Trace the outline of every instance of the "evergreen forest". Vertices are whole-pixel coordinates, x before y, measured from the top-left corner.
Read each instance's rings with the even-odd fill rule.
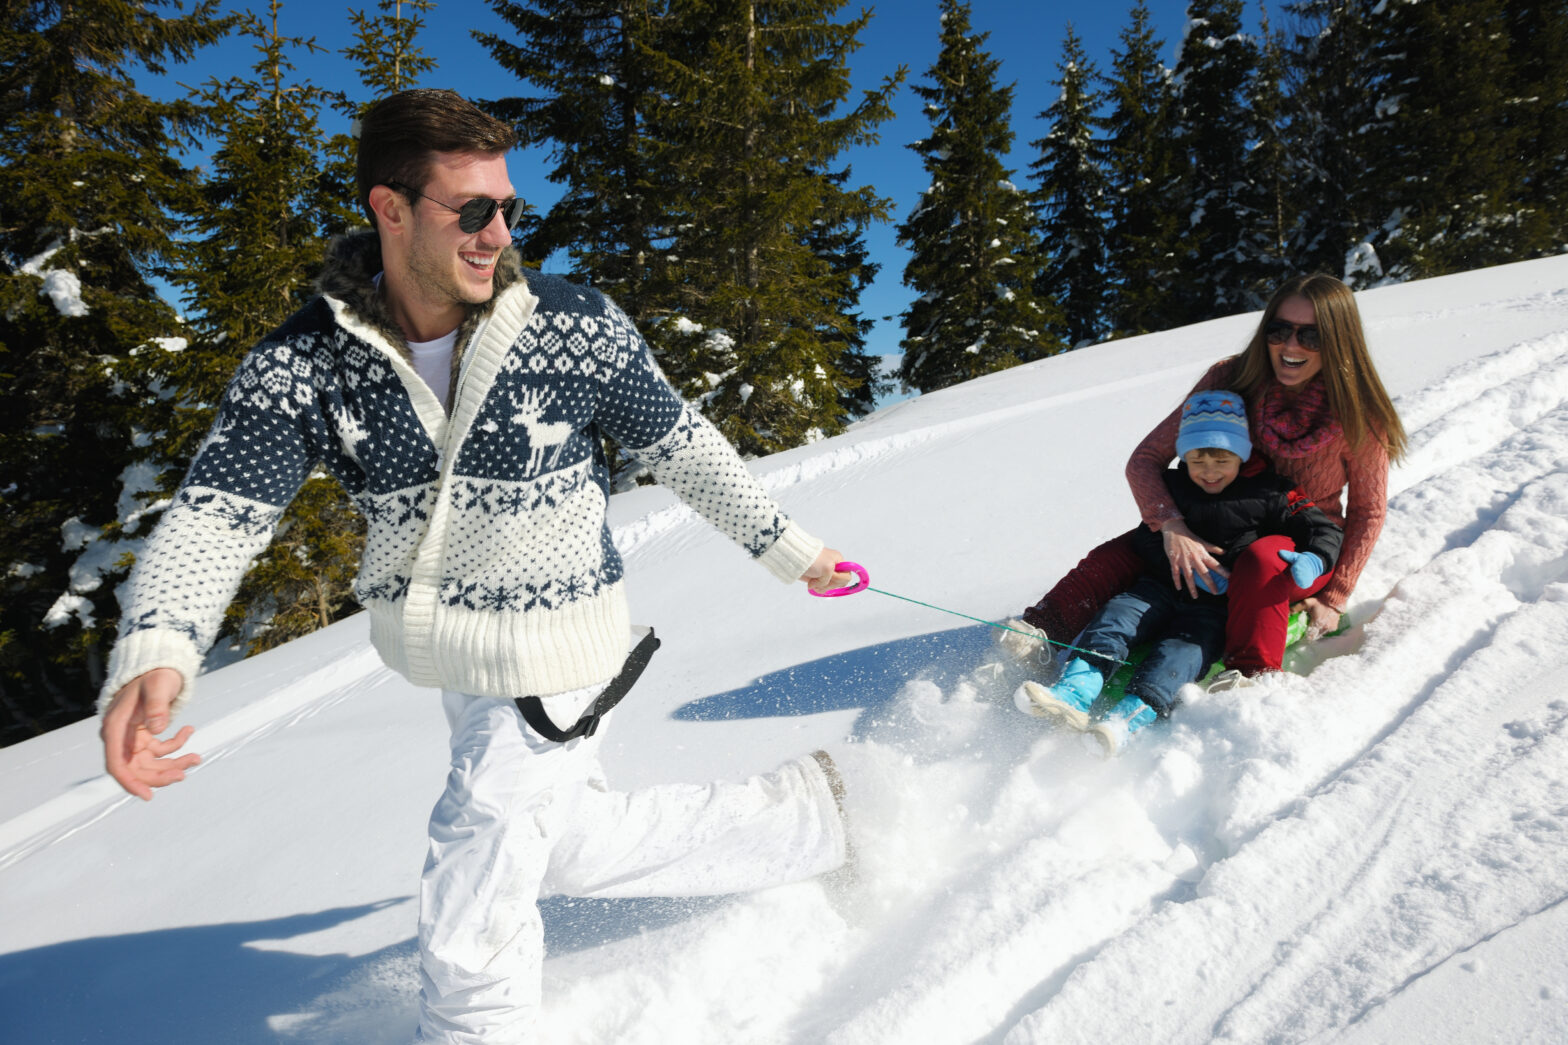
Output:
[[[1110,61],[1096,64],[1069,23],[1056,55],[1027,70],[1004,70],[961,0],[921,0],[940,15],[938,59],[927,69],[889,69],[872,89],[852,89],[852,59],[872,18],[908,17],[908,10],[849,9],[842,0],[486,0],[487,16],[471,33],[516,85],[510,96],[472,99],[548,154],[559,200],[528,215],[513,237],[522,258],[606,291],[640,328],[670,380],[749,457],[837,435],[893,388],[922,393],[1061,352],[1261,307],[1282,277],[1319,269],[1361,288],[1555,254],[1568,247],[1568,8],[1564,0],[1298,0],[1248,12],[1243,0],[1190,0],[1182,40],[1156,34],[1146,0],[1131,0]],[[308,301],[329,238],[364,225],[354,195],[352,119],[378,98],[412,86],[443,86],[423,34],[435,0],[387,0],[344,10],[337,39],[294,36],[280,0],[236,12],[214,0],[7,0],[0,28],[0,426],[0,745],[92,715],[119,618],[114,592],[177,486],[243,353]],[[312,476],[235,595],[218,646],[230,658],[271,648],[356,612],[351,587],[364,531],[353,503],[333,480]],[[873,224],[891,224],[907,254],[900,362],[884,374],[861,297],[880,269],[865,240]],[[849,150],[894,135],[928,185],[918,199],[894,201],[854,176]],[[240,40],[251,61],[169,97],[147,95],[137,85]],[[315,58],[329,52],[354,65],[357,91],[327,90],[309,77]],[[1051,78],[1053,103],[1040,113],[1014,113],[1014,86],[1022,75]],[[909,90],[923,102],[924,125],[893,127],[893,100]],[[606,447],[620,489],[642,480],[635,462]],[[1043,132],[1015,142],[1015,119]]]

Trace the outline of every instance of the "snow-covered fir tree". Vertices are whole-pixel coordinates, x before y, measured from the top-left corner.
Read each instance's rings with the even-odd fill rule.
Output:
[[[837,356],[840,368],[846,378],[839,390],[841,408],[846,417],[860,417],[875,410],[878,396],[889,389],[890,383],[881,372],[881,359],[866,352],[866,339],[875,324],[874,320],[859,313],[861,295],[870,285],[881,268],[880,264],[872,261],[862,226],[855,223],[820,220],[809,226],[805,241],[816,256],[827,260],[838,275],[839,294],[837,314],[848,318],[850,323],[821,328],[819,336],[826,342],[840,346]],[[830,176],[841,186],[852,172],[846,168]]]
[[[836,432],[871,405],[875,363],[863,353],[867,322],[855,312],[860,291],[870,280],[862,233],[871,220],[886,220],[889,204],[867,187],[847,188],[848,172],[838,159],[848,146],[873,140],[901,72],[857,104],[849,105],[848,61],[867,16],[838,24],[842,0],[617,0],[595,3],[493,2],[516,36],[480,36],[497,59],[539,93],[490,103],[491,112],[516,124],[524,144],[549,145],[563,196],[526,240],[532,258],[568,250],[574,274],[610,293],[649,338],[668,376],[747,453],[768,453]]]
[[[544,215],[530,214],[517,232],[525,263],[541,266],[558,251],[568,255],[570,275],[607,293],[641,329],[669,311],[673,296],[669,272],[670,217],[675,190],[660,173],[660,154],[647,125],[667,42],[675,31],[666,0],[490,0],[490,6],[511,29],[508,33],[480,32],[475,35],[499,65],[537,92],[480,103],[491,113],[513,125],[522,148],[545,147],[554,165],[547,177],[562,188],[560,197]],[[612,441],[606,440],[606,452],[618,483],[630,483],[642,470],[634,468],[623,474],[627,461]]]
[[[216,145],[174,277],[193,309],[191,346],[182,354],[172,376],[179,388],[178,419],[164,435],[163,449],[174,460],[189,461],[211,422],[219,397],[246,351],[313,296],[328,231],[360,222],[353,198],[336,179],[324,179],[322,114],[343,99],[295,76],[292,55],[310,56],[320,50],[309,41],[284,35],[279,27],[280,1],[272,0],[265,17],[249,13],[241,23],[240,35],[251,41],[256,58],[250,73],[207,82],[197,94],[211,110],[211,129]],[[251,568],[227,614],[224,633],[242,639],[250,653],[266,649],[332,622],[357,609],[350,590],[363,540],[363,524],[335,480],[316,475],[284,515],[276,539]]]
[[[1529,256],[1531,226],[1522,210],[1521,190],[1537,160],[1524,154],[1525,130],[1512,116],[1517,101],[1504,0],[1448,0],[1441,4],[1391,0],[1372,11],[1376,36],[1374,54],[1382,72],[1376,122],[1369,141],[1369,158],[1376,157],[1375,181],[1382,190],[1388,230],[1378,247],[1386,273],[1396,278],[1438,275]]]
[[[1243,0],[1192,0],[1175,71],[1178,122],[1176,134],[1183,191],[1181,218],[1186,222],[1182,293],[1175,299],[1182,307],[1178,317],[1186,323],[1229,314],[1249,308],[1245,289],[1246,241],[1258,217],[1247,180],[1246,159],[1253,132],[1248,92],[1256,63],[1256,46],[1242,30]]]
[[[1289,149],[1285,46],[1282,35],[1271,30],[1265,10],[1258,46],[1258,61],[1249,94],[1254,139],[1244,161],[1245,187],[1243,191],[1251,221],[1242,231],[1242,256],[1238,267],[1248,307],[1262,309],[1277,285],[1302,270],[1293,252],[1300,203],[1297,169],[1299,160]]]
[[[438,65],[417,41],[427,15],[435,6],[433,0],[378,0],[378,15],[351,9],[348,13],[353,43],[337,52],[352,61],[364,91],[356,98],[323,91],[319,97],[350,120],[348,130],[329,136],[322,146],[318,182],[321,198],[332,201],[322,217],[321,232],[329,236],[368,226],[368,220],[357,204],[357,139],[353,124],[377,101],[388,95],[419,86],[421,80]]]
[[[1110,288],[1108,280],[1105,217],[1109,194],[1106,144],[1102,137],[1103,119],[1097,115],[1106,96],[1099,89],[1099,72],[1085,54],[1080,40],[1069,23],[1054,85],[1060,90],[1054,103],[1039,116],[1050,128],[1045,137],[1030,143],[1040,156],[1030,167],[1037,184],[1035,198],[1044,266],[1035,286],[1037,301],[1053,301],[1061,313],[1056,332],[1070,348],[1095,343],[1106,335]]]
[[[1378,97],[1370,16],[1375,0],[1303,0],[1285,7],[1297,26],[1287,55],[1289,91],[1287,149],[1294,170],[1297,213],[1291,252],[1299,269],[1340,274],[1354,286],[1366,286],[1382,279],[1382,268],[1373,243],[1384,220],[1382,195],[1369,168],[1369,132],[1376,120]]]
[[[851,104],[848,60],[871,14],[837,22],[844,0],[685,0],[674,5],[681,34],[654,120],[670,184],[679,187],[669,248],[675,294],[670,317],[651,323],[646,332],[685,395],[695,400],[743,454],[768,454],[843,431],[871,366],[864,352],[864,324],[855,309],[864,276],[862,234],[870,222],[888,219],[891,204],[868,186],[853,186],[841,156],[850,146],[875,140],[878,126],[891,116],[890,98],[904,75],[902,68]]]
[[[0,126],[0,356],[6,376],[0,387],[0,599],[0,739],[9,742],[90,714],[119,612],[112,594],[123,556],[146,531],[144,492],[159,467],[143,455],[159,411],[159,365],[189,334],[149,281],[169,262],[177,231],[171,215],[190,206],[196,178],[178,159],[198,113],[189,103],[156,101],[136,90],[135,77],[186,61],[225,31],[213,2],[182,11],[173,5],[115,0],[81,0],[68,4],[15,0],[0,18],[0,52],[5,54]]]
[[[930,391],[1051,354],[1063,347],[1050,331],[1058,319],[1053,309],[1037,300],[1034,289],[1042,267],[1029,195],[1015,183],[1004,161],[1014,137],[1010,122],[1012,87],[997,84],[999,64],[983,47],[988,34],[972,32],[969,3],[941,0],[940,56],[914,90],[925,102],[930,134],[910,146],[921,158],[931,182],[899,230],[899,241],[912,251],[902,281],[919,295],[902,317],[905,332],[899,377],[906,388]]]
[[[1105,128],[1110,189],[1107,250],[1112,297],[1109,328],[1115,335],[1130,335],[1168,328],[1176,323],[1175,297],[1182,289],[1177,275],[1183,229],[1175,202],[1179,188],[1174,135],[1171,71],[1159,57],[1165,42],[1154,34],[1146,2],[1138,0],[1120,37],[1120,48],[1112,50],[1113,62],[1107,90],[1111,104]]]
[[[1502,11],[1509,38],[1509,71],[1513,81],[1512,101],[1503,118],[1518,131],[1519,155],[1528,158],[1518,190],[1518,213],[1523,226],[1524,250],[1531,257],[1561,252],[1568,243],[1568,76],[1563,73],[1568,50],[1568,5],[1556,0],[1509,0]]]
[[[658,176],[660,152],[647,129],[647,108],[653,103],[673,18],[663,0],[493,0],[490,5],[512,30],[506,33],[480,32],[476,36],[500,65],[538,93],[487,101],[486,109],[515,126],[521,147],[546,146],[554,164],[548,178],[561,187],[562,195],[546,214],[524,223],[524,256],[537,265],[559,250],[567,253],[573,275],[605,291],[640,326],[665,310],[671,295],[667,272],[671,186]]]

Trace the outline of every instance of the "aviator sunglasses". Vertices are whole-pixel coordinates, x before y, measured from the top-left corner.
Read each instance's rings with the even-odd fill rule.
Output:
[[[1267,324],[1264,329],[1266,339],[1270,345],[1285,345],[1294,333],[1297,344],[1304,350],[1314,352],[1319,351],[1321,346],[1317,325],[1299,325],[1276,319]]]
[[[459,207],[454,207],[415,190],[399,182],[387,182],[388,187],[431,201],[459,215],[458,225],[461,231],[467,234],[475,234],[490,224],[499,209],[502,214],[503,220],[508,230],[514,230],[522,218],[526,207],[525,201],[519,198],[498,199],[478,197],[467,200]]]

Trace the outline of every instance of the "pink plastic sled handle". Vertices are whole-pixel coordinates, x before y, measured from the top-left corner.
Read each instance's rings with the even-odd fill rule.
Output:
[[[840,562],[835,565],[835,572],[847,572],[854,573],[859,580],[852,586],[820,591],[813,589],[808,589],[811,595],[818,597],[839,597],[854,594],[864,590],[869,586],[869,575],[867,569],[857,563],[851,562]]]

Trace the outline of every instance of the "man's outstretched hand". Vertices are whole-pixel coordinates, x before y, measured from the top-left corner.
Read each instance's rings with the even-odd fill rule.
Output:
[[[105,764],[108,772],[130,795],[150,801],[154,790],[184,779],[186,770],[200,763],[200,755],[189,754],[176,758],[167,757],[184,745],[195,730],[187,725],[171,738],[162,741],[156,736],[170,725],[170,705],[184,684],[181,675],[172,669],[158,668],[139,676],[119,690],[104,713],[100,734],[105,746]]]

